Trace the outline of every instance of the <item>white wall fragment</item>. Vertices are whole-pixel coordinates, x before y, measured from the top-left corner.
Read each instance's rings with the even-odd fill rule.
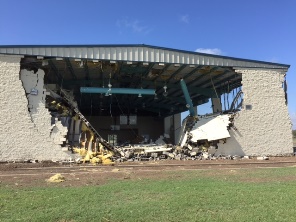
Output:
[[[203,118],[202,118],[198,121],[196,123],[191,131],[192,137],[191,141],[205,140],[212,141],[231,137],[227,129],[230,123],[229,119],[229,115],[220,115],[218,116]]]

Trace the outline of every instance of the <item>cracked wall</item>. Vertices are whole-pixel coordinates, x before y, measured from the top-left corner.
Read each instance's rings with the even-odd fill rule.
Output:
[[[43,83],[44,71],[39,69],[35,74],[34,71],[20,70],[20,57],[14,56],[6,56],[0,55],[0,77],[1,75],[0,88],[1,91],[0,96],[1,118],[0,139],[1,143],[0,154],[0,161],[27,160],[31,159],[44,160],[63,160],[72,157],[66,152],[62,151],[61,145],[63,139],[60,135],[57,140],[57,134],[63,135],[65,130],[57,121],[55,125],[51,125],[51,116],[49,112],[45,107],[45,100],[46,92],[43,88],[44,82]],[[38,90],[38,95],[30,95],[32,87]]]
[[[234,119],[234,125],[237,129],[231,128],[230,132],[231,138],[228,138],[225,144],[219,143],[219,148],[216,154],[235,155],[283,155],[293,153],[292,135],[291,133],[292,127],[285,98],[285,93],[282,87],[285,75],[284,72],[272,70],[237,70],[235,71],[242,74],[242,88],[244,95],[243,109],[237,113]],[[246,109],[247,105],[250,109]]]

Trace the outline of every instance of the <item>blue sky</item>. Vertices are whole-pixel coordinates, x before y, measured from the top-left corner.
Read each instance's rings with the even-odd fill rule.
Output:
[[[296,127],[296,62],[294,54],[296,50],[296,1],[292,0],[247,0],[202,0],[184,0],[180,1],[174,0],[151,0],[147,1],[133,0],[110,0],[106,1],[92,0],[75,1],[65,0],[52,0],[48,1],[32,0],[0,0],[1,7],[0,20],[0,45],[31,44],[144,44],[194,51],[198,49],[205,49],[211,52],[227,56],[281,63],[292,65],[287,74],[289,103],[289,112]]]

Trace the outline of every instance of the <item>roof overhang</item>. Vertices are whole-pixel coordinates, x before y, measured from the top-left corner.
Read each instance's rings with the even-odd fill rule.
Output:
[[[0,46],[0,54],[29,55],[34,56],[75,58],[93,60],[110,60],[119,61],[142,62],[164,63],[181,64],[196,65],[219,66],[252,68],[288,69],[290,66],[285,64],[281,64],[245,59],[236,58],[188,51],[145,45],[141,45],[39,45],[17,46],[19,45]]]
[[[216,97],[241,85],[241,76],[235,69],[275,69],[287,72],[289,65],[236,58],[193,52],[143,45],[80,45],[36,46],[0,46],[0,54],[24,56],[21,62],[22,67],[32,69],[40,68],[45,70],[46,75],[45,84],[56,84],[65,89],[73,90],[76,99],[82,111],[87,114],[96,115],[109,115],[111,108],[110,104],[113,104],[112,108],[113,114],[127,113],[133,113],[137,112],[144,115],[156,115],[167,116],[187,110],[185,101],[180,84],[181,79],[185,80],[194,106],[206,103],[209,98]],[[80,87],[106,87],[110,83],[117,88],[139,88],[155,90],[157,96],[119,95],[113,95],[113,100],[100,94],[80,94]],[[164,94],[164,85],[168,90],[168,96]],[[42,62],[46,61],[46,65]]]

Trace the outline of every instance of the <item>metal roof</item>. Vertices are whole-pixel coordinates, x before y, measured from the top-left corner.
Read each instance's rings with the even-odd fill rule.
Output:
[[[94,60],[108,60],[121,61],[142,62],[165,63],[178,64],[201,65],[232,67],[245,68],[256,68],[279,69],[287,70],[290,66],[285,64],[281,64],[245,59],[201,53],[181,50],[153,46],[141,44],[137,44],[133,45],[14,45],[0,46],[0,54],[29,55],[33,56],[54,57],[61,57]]]

